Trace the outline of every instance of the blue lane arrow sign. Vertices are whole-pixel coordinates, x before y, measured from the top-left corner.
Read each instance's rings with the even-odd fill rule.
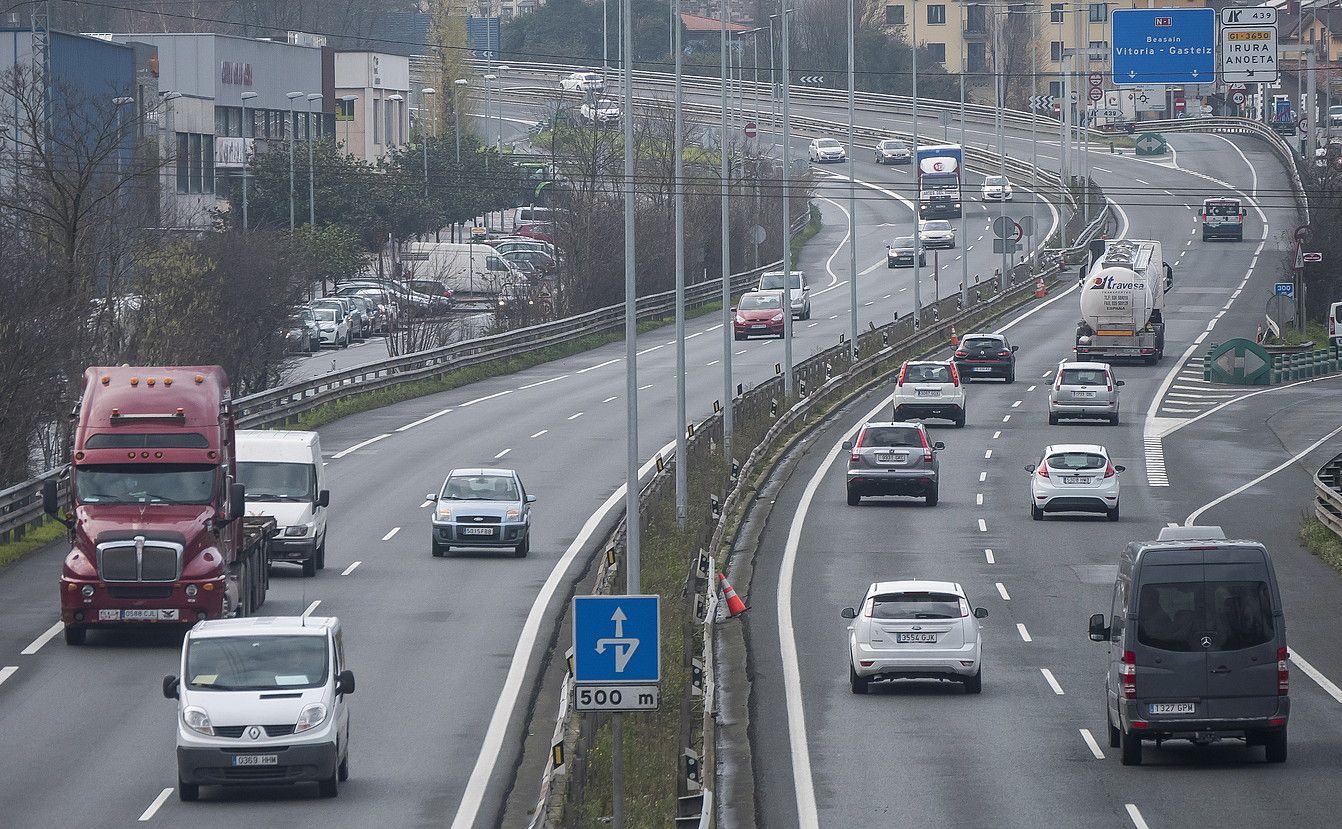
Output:
[[[573,600],[574,638],[574,678],[577,683],[657,683],[660,679],[660,654],[659,649],[660,613],[658,596],[575,596]]]
[[[1210,8],[1118,9],[1111,14],[1113,83],[1119,86],[1214,83],[1216,73],[1216,11]]]

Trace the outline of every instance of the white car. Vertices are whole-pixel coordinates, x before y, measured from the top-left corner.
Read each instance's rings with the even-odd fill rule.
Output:
[[[351,340],[351,336],[348,322],[345,316],[334,306],[312,307],[312,312],[316,319],[320,335],[320,344],[343,348],[347,348]]]
[[[601,124],[618,122],[622,114],[619,105],[608,99],[602,99],[593,103],[589,102],[581,105],[579,109],[580,115],[585,122]]]
[[[1120,500],[1119,474],[1126,469],[1121,465],[1114,466],[1104,446],[1088,444],[1060,444],[1046,447],[1038,462],[1024,467],[1030,478],[1030,507],[1033,520],[1042,520],[1047,512],[1081,512],[1105,514],[1110,522],[1119,520]]]
[[[923,247],[927,249],[936,248],[954,249],[956,245],[956,231],[952,223],[946,220],[925,220],[920,222],[920,236]]]
[[[846,161],[846,152],[842,144],[833,138],[819,138],[811,140],[808,151],[809,158],[812,163],[829,163]]]
[[[940,679],[962,682],[967,693],[978,694],[982,689],[981,634],[979,620],[988,617],[986,608],[972,608],[961,585],[953,582],[922,580],[871,583],[859,607],[844,608],[842,618],[849,619],[850,685],[853,694],[867,694],[870,682],[900,679]]]
[[[1012,185],[1007,178],[1003,176],[992,175],[985,177],[981,192],[982,201],[1013,201]]]
[[[901,421],[913,418],[924,419],[931,417],[952,420],[957,427],[964,427],[967,410],[967,396],[954,362],[918,361],[904,362],[897,379],[892,420]]]
[[[789,291],[792,312],[794,319],[807,320],[811,319],[811,296],[808,283],[803,272],[799,271],[792,271],[789,283]],[[762,274],[756,290],[761,291],[782,291],[784,287],[784,275],[782,271],[771,271]]]
[[[560,85],[562,90],[583,92],[594,91],[602,91],[604,87],[604,81],[600,73],[590,72],[575,72],[562,79]]]

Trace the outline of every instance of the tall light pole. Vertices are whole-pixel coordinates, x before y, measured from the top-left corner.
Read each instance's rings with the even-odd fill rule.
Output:
[[[308,112],[306,136],[308,145],[309,177],[309,218],[310,232],[315,232],[315,176],[314,145],[316,137],[313,120],[312,104],[316,101],[321,101],[324,97],[319,93],[314,93],[306,96]]]
[[[914,323],[916,328],[920,323],[922,305],[921,286],[921,209],[920,180],[921,176],[918,157],[919,137],[918,84],[918,48],[917,31],[918,11],[917,0],[911,0],[912,23],[912,141],[915,170],[913,183],[914,193],[914,213],[913,220],[914,254],[912,259],[914,296]],[[958,175],[963,179],[963,161]],[[963,216],[963,201],[961,211]]]
[[[962,29],[961,44],[961,68],[959,81],[960,105],[960,142],[962,155],[966,148],[966,124],[965,113],[966,99],[965,78],[968,68],[968,52],[964,35],[966,28],[965,17],[968,4],[961,4]],[[968,307],[968,255],[961,255],[962,269],[962,276],[960,288],[961,308]],[[959,228],[959,244],[967,246],[967,210],[963,208],[964,200],[962,197],[961,202],[962,207]]]
[[[492,130],[490,128],[490,122],[495,120],[494,111],[494,105],[492,91],[492,82],[498,77],[494,74],[488,73],[483,75],[483,79],[485,83],[486,107],[485,119],[486,123],[484,133],[486,137],[485,144],[491,143],[488,139],[489,134]],[[496,148],[499,136],[496,135],[496,139],[493,143]]]
[[[999,173],[1003,182],[999,205],[999,223],[1005,223],[1006,201],[1005,136],[1004,132],[1006,86],[1000,54],[1003,48],[1004,29],[1007,24],[1008,9],[994,10],[1000,21],[995,27],[993,55],[994,59],[995,103],[997,127],[997,150],[999,157]],[[1008,278],[1010,255],[1008,251],[1008,240],[1004,238],[1002,242],[1002,257],[1000,289],[1008,283]]]
[[[782,266],[784,282],[783,298],[784,348],[784,398],[790,402],[793,392],[793,362],[792,337],[793,331],[790,295],[790,276],[792,268],[790,198],[790,141],[791,137],[789,89],[790,85],[790,35],[788,22],[791,12],[787,7],[789,0],[780,0],[781,8],[782,67],[781,71],[782,89],[782,145],[783,167],[781,187],[782,193]],[[724,262],[726,257],[727,221],[727,208],[726,185],[724,180],[723,215]],[[724,280],[727,269],[724,263]]]
[[[428,161],[428,149],[429,129],[428,122],[422,113],[420,120],[420,138],[423,150],[424,193],[426,198],[428,197],[429,180]],[[420,90],[424,100],[421,112],[428,114],[428,119],[437,122],[430,103],[434,98],[436,91],[433,87],[425,87]]]
[[[113,97],[112,102],[115,106],[116,119],[117,147],[117,169],[118,181],[117,186],[119,190],[121,184],[120,180],[123,168],[123,151],[122,144],[124,139],[123,135],[122,116],[122,107],[126,105],[134,103],[134,98],[126,96]]]
[[[494,107],[496,147],[501,149],[502,141],[502,127],[501,104],[502,89],[501,85],[496,91],[496,96]],[[511,71],[511,67],[507,65],[500,65],[496,68],[496,72]]]
[[[850,252],[849,296],[850,300],[850,339],[849,354],[856,354],[858,335],[858,314],[856,212],[856,192],[854,160],[857,150],[855,139],[854,110],[855,84],[855,0],[847,0],[847,83],[848,152],[847,157],[848,191],[848,237]]]
[[[296,133],[295,115],[293,105],[297,98],[304,97],[306,93],[300,91],[285,93],[289,103],[289,118],[286,126],[289,134],[289,228],[291,236],[295,229],[295,175],[294,160]]]
[[[252,92],[242,92],[241,96],[242,120],[242,160],[243,164],[242,175],[242,192],[243,232],[247,231],[249,227],[248,183],[249,171],[249,161],[247,147],[247,134],[250,130],[254,137],[254,124],[249,131],[247,107],[247,102],[257,97],[258,93]]]
[[[461,145],[460,138],[461,133],[460,122],[460,111],[464,88],[468,85],[469,81],[466,79],[456,79],[452,82],[457,88],[453,98],[454,129],[455,149],[455,163],[460,165],[460,149]]]
[[[683,56],[681,46],[682,37],[680,27],[673,24],[671,48],[673,54],[674,76],[674,132],[673,145],[675,272],[676,406],[675,484],[676,488],[676,512],[678,527],[685,528],[688,519],[687,444],[686,336],[685,329],[685,268],[683,146]],[[670,4],[673,23],[679,19],[682,0],[675,0]],[[724,363],[725,386],[729,387],[731,374],[730,363]],[[724,427],[724,438],[730,445],[730,432]],[[726,398],[725,405],[730,409],[730,398]]]

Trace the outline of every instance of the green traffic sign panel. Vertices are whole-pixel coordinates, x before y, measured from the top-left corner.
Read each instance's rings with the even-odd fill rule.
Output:
[[[1251,340],[1240,338],[1235,338],[1214,347],[1207,357],[1207,363],[1210,367],[1210,380],[1214,383],[1238,385],[1271,385],[1271,356],[1259,345]]]
[[[1156,133],[1146,133],[1139,136],[1136,140],[1136,154],[1153,156],[1156,155],[1164,155],[1167,151],[1167,145],[1163,135]]]

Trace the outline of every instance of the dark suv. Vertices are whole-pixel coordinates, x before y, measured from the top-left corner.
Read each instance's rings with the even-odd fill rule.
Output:
[[[1013,383],[1015,378],[1015,354],[1019,347],[1009,344],[1005,336],[999,334],[973,333],[965,336],[960,343],[953,358],[962,378],[966,380],[993,377],[1001,377],[1008,383]]]

